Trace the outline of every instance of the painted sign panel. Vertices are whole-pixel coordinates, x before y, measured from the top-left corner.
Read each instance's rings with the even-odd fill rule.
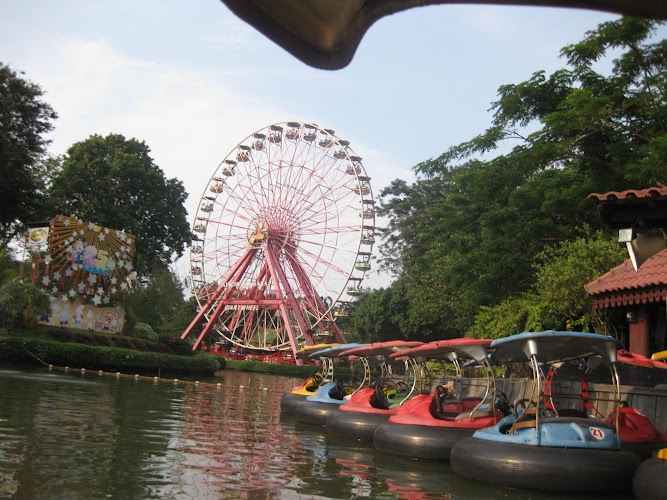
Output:
[[[40,281],[47,292],[63,301],[73,301],[80,296],[84,303],[91,303],[96,307],[118,303],[128,288],[128,278],[132,275],[135,237],[122,230],[112,229],[71,217],[59,215],[51,220],[49,235],[48,253],[44,258],[46,269]]]
[[[28,229],[27,241],[27,245],[32,248],[46,246],[48,243],[49,232],[50,226],[44,226],[42,227],[32,227]]]
[[[124,322],[124,310],[122,306],[118,305],[114,307],[99,307],[92,304],[84,303],[84,297],[78,297],[72,301],[50,296],[51,306],[51,313],[38,318],[37,323],[57,327],[79,329],[91,331],[111,333],[121,333]]]

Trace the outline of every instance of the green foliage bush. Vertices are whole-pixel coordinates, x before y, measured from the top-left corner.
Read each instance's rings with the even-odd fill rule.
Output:
[[[97,345],[111,347],[111,342],[107,336],[101,335],[92,335],[92,336],[95,340]]]
[[[177,337],[171,336],[163,336],[158,338],[158,341],[170,348],[173,353],[178,355],[189,356],[195,353],[192,349],[192,345],[185,340]]]
[[[140,339],[146,340],[152,342],[158,342],[158,335],[154,331],[152,327],[146,323],[138,322],[134,326],[131,336]]]
[[[14,281],[5,284],[0,287],[0,313],[4,314],[9,320],[9,328],[18,329],[22,327],[27,318],[43,315],[50,312],[50,303],[47,295],[35,286],[31,284],[18,281]]]
[[[77,343],[64,343],[27,338],[12,337],[0,338],[0,361],[19,362],[41,365],[43,363],[75,368],[98,369],[109,371],[114,371],[144,373],[154,373],[158,369],[168,372],[181,373],[193,373],[212,374],[221,369],[221,363],[217,356],[200,353],[196,353],[192,356],[181,356],[152,352],[145,352],[114,347],[95,347]]]
[[[606,237],[600,230],[585,238],[578,238],[547,249],[535,257],[534,269],[536,277],[534,286],[531,291],[501,302],[492,307],[481,307],[476,317],[475,325],[465,334],[472,337],[499,338],[527,331],[539,331],[547,329],[583,331],[593,331],[609,335],[615,334],[605,312],[594,309],[592,300],[586,293],[584,286],[605,272],[621,263],[626,256],[626,251],[613,239]]]
[[[269,373],[277,375],[292,376],[296,376],[306,378],[313,375],[322,369],[317,365],[305,365],[301,366],[275,363],[267,363],[259,361],[253,361],[231,360],[226,360],[226,368],[233,370],[248,372],[252,372]],[[224,359],[220,356],[215,356]]]
[[[97,345],[97,343],[93,337],[91,335],[78,333],[79,334],[75,334],[74,338],[76,342],[88,345],[93,346]]]
[[[209,355],[217,360],[219,370],[225,370],[227,367],[227,359],[222,356],[213,355]]]
[[[72,337],[72,334],[68,331],[63,329],[59,330],[50,330],[49,333],[53,338],[62,342],[66,342],[71,341]]]

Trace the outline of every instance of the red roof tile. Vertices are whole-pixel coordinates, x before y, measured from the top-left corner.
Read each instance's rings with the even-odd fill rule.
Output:
[[[667,196],[667,187],[653,187],[641,190],[628,190],[620,192],[612,191],[603,194],[595,193],[588,194],[588,199],[595,199],[599,201],[606,201],[630,199],[651,198],[663,196]]]
[[[652,256],[642,264],[636,273],[629,258],[622,264],[614,268],[589,284],[585,285],[585,291],[594,298],[595,307],[605,308],[630,304],[652,302],[666,300],[667,296],[667,248]]]

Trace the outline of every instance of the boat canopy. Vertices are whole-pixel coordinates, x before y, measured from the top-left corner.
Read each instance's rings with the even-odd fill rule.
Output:
[[[341,345],[337,343],[332,344],[330,343],[321,343],[319,344],[311,345],[303,347],[296,352],[296,359],[305,359],[309,357],[309,355],[334,346]]]
[[[622,363],[630,364],[639,366],[643,366],[649,368],[656,368],[667,369],[667,364],[660,360],[646,357],[636,353],[633,353],[623,349],[620,349],[617,354],[618,361]]]
[[[433,359],[441,359],[452,360],[452,358],[458,358],[474,360],[478,362],[487,358],[492,339],[457,338],[430,342],[403,352],[395,354],[391,357],[400,357],[404,356],[417,357],[422,357]]]
[[[528,362],[534,357],[537,362],[548,363],[554,363],[600,355],[605,362],[610,364],[617,361],[617,351],[620,345],[619,341],[612,337],[591,333],[567,332],[549,330],[541,332],[525,332],[509,337],[494,340],[491,344],[492,353],[491,357],[495,364],[503,364],[511,362]]]
[[[311,359],[318,359],[324,357],[334,358],[339,356],[342,352],[355,348],[364,346],[369,344],[351,343],[349,344],[343,344],[333,345],[327,348],[313,353],[308,356]]]
[[[415,341],[393,340],[395,341],[378,342],[355,348],[345,351],[340,355],[345,356],[352,356],[352,355],[360,357],[379,356],[386,356],[403,351],[410,348],[416,347],[423,344],[421,341]]]

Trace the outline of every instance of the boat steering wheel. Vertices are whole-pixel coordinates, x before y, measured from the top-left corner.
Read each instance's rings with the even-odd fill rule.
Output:
[[[513,413],[514,409],[513,405],[509,401],[508,396],[503,392],[498,393],[498,399],[496,404],[496,408],[506,416]]]
[[[435,389],[435,396],[437,411],[442,412],[445,400],[448,394],[448,389],[441,385],[437,385]]]
[[[378,383],[375,387],[376,402],[379,408],[385,409],[389,409],[389,402],[385,391],[382,384]]]
[[[341,401],[347,394],[347,392],[343,383],[340,379],[336,383],[336,392],[338,396],[339,394]]]
[[[395,389],[395,395],[406,394],[406,396],[410,389],[408,385],[405,381],[400,381],[396,384]]]

